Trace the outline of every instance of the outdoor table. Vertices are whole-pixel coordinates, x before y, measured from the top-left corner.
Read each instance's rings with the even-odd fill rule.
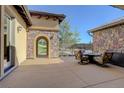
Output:
[[[88,56],[89,61],[90,63],[94,63],[94,59],[93,58],[97,56],[101,56],[101,54],[97,53],[85,53],[82,55],[87,56]]]

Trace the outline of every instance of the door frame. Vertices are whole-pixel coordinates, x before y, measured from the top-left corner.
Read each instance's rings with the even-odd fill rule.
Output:
[[[10,63],[10,65],[7,67],[5,68],[5,66],[4,66],[4,69],[5,71],[4,72],[6,72],[6,70],[9,70],[10,67],[12,66],[12,59],[11,58],[12,58],[12,53],[11,53],[13,51],[11,50],[11,43],[12,43],[12,34],[11,31],[12,31],[12,19],[11,16],[9,16],[8,14],[5,13],[4,18],[6,17],[7,18],[7,23],[9,19],[9,30],[7,29],[7,31],[9,31],[9,32],[7,32],[8,33],[8,42],[9,42],[9,61],[6,61]],[[7,25],[8,25],[8,24]],[[5,64],[4,65],[5,65]]]

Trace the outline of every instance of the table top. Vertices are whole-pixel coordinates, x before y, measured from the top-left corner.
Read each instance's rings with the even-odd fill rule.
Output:
[[[97,53],[85,53],[82,55],[89,56],[101,56],[101,54]]]

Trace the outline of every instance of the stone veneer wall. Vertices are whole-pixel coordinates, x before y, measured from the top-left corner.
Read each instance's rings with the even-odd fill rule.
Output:
[[[50,57],[52,58],[55,57],[59,57],[59,43],[58,32],[48,31],[33,30],[30,30],[27,34],[27,58],[35,58],[34,51],[34,47],[35,47],[34,43],[35,41],[36,43],[35,38],[40,35],[43,36],[41,35],[49,37],[50,43],[50,51],[49,49],[50,53]],[[51,40],[50,37],[51,37],[54,32],[54,36]]]
[[[98,31],[93,33],[93,51],[102,53],[106,50],[108,49],[119,52],[123,52],[124,50],[124,24],[122,25],[120,25],[105,29]]]

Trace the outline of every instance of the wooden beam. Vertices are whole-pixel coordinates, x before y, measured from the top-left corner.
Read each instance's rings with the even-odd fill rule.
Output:
[[[50,17],[48,16],[46,16],[47,21]]]
[[[41,15],[35,14],[31,14],[31,17],[35,16],[39,19],[43,16]]]
[[[54,17],[53,20],[56,21],[57,19],[57,17]]]
[[[38,18],[39,19],[43,16],[39,15]]]

